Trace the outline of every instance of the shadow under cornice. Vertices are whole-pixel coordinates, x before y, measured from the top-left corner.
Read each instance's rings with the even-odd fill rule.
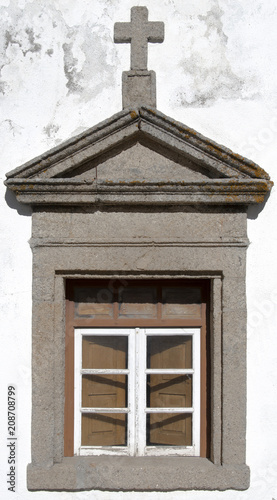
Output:
[[[251,220],[253,220],[257,219],[260,213],[264,208],[269,198],[270,194],[270,192],[266,194],[265,197],[264,201],[262,203],[248,206],[247,213],[247,218]]]
[[[5,200],[8,206],[12,209],[13,209],[17,210],[18,214],[24,216],[28,216],[28,217],[32,215],[32,208],[28,205],[18,202],[18,201],[14,192],[7,188],[6,191],[5,196]]]

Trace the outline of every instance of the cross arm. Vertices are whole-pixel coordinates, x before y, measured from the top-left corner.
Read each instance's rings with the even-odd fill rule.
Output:
[[[117,22],[114,25],[114,42],[117,43],[130,43],[132,38],[131,23],[127,23]]]
[[[149,42],[154,43],[162,43],[164,40],[164,23],[162,22],[148,22],[147,25],[149,34],[147,38]]]

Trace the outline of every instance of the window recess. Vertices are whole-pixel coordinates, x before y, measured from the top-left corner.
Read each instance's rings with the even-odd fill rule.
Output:
[[[200,328],[106,328],[102,329],[86,328],[75,328],[75,385],[74,453],[78,455],[97,455],[110,454],[135,456],[166,455],[200,456]]]

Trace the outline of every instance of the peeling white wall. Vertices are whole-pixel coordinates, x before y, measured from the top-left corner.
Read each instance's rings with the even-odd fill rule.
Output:
[[[157,96],[159,110],[257,162],[277,181],[275,161],[277,141],[277,6],[275,0],[152,0],[132,2],[128,0],[0,0],[0,64],[1,206],[0,229],[1,261],[0,271],[1,351],[0,426],[1,430],[0,473],[0,499],[17,498],[21,500],[59,499],[140,500],[277,500],[277,259],[276,188],[272,193],[263,210],[249,209],[248,232],[251,243],[248,252],[247,283],[248,313],[248,403],[247,426],[247,462],[251,469],[251,487],[245,492],[118,493],[92,492],[70,493],[28,492],[26,488],[26,467],[30,460],[31,418],[31,252],[28,244],[31,228],[30,210],[17,202],[11,193],[7,193],[2,183],[6,172],[115,113],[121,109],[121,71],[129,69],[130,49],[128,45],[114,45],[113,40],[113,24],[117,21],[128,21],[132,5],[147,5],[151,21],[165,21],[165,43],[149,45],[149,68],[157,72]],[[17,386],[18,402],[17,493],[7,492],[6,475],[8,470],[6,441],[7,433],[6,395],[7,385],[12,383]]]

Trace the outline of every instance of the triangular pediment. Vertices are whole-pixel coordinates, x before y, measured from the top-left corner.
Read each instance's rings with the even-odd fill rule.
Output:
[[[104,154],[77,167],[72,170],[64,172],[58,177],[69,178],[80,180],[92,181],[96,179],[100,180],[119,181],[156,181],[161,182],[184,181],[188,182],[197,181],[202,181],[209,178],[209,171],[199,165],[195,164],[190,160],[177,154],[170,150],[166,150],[157,144],[143,140],[141,137],[122,144],[118,147],[108,151]]]
[[[272,185],[268,175],[256,164],[209,140],[186,126],[176,122],[157,111],[145,107],[138,110],[125,110],[78,136],[64,143],[7,174],[6,185],[15,191],[20,201],[32,204],[45,203],[56,204],[117,203],[145,203],[145,193],[149,204],[158,200],[162,203],[224,203],[246,203],[261,202]]]

